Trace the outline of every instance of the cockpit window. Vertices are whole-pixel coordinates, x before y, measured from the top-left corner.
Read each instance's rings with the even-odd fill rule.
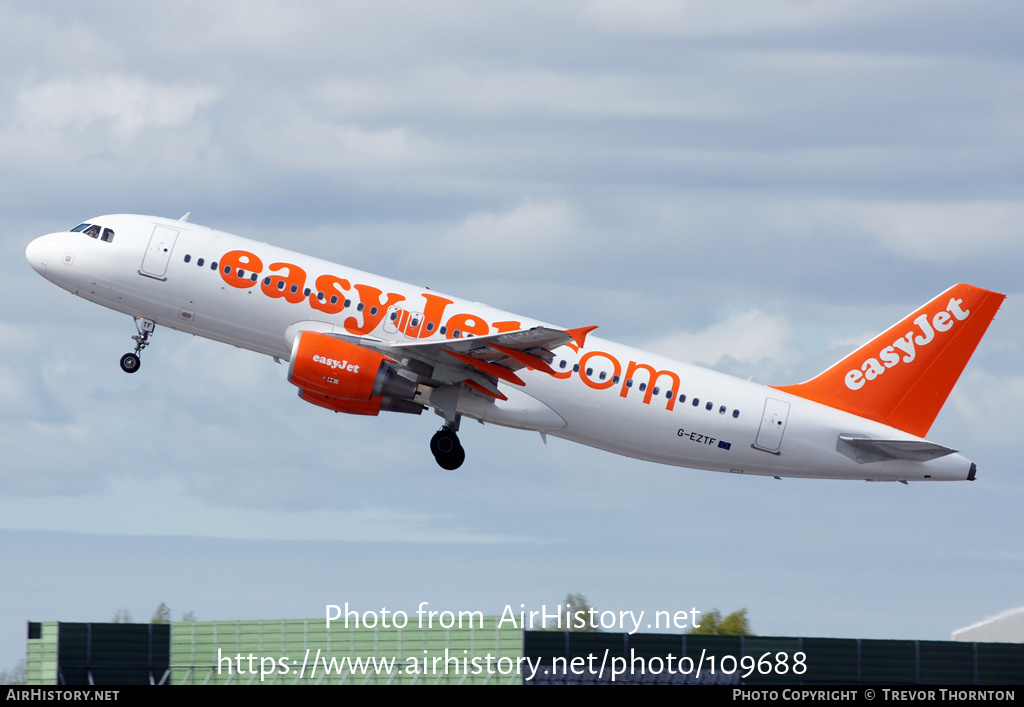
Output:
[[[86,235],[93,238],[100,238],[100,240],[107,242],[112,242],[114,238],[114,230],[107,228],[103,228],[97,224],[83,223],[70,230],[73,232],[82,232]]]

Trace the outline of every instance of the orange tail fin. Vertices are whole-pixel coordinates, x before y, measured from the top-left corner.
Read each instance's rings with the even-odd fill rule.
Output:
[[[929,302],[874,339],[811,380],[800,384],[775,387],[780,390],[900,429],[922,438],[928,431],[1004,299],[1005,295],[959,283]]]

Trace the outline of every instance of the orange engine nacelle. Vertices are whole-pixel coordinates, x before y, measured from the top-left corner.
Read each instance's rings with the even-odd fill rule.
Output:
[[[415,382],[400,376],[392,366],[393,360],[375,351],[349,343],[331,335],[306,330],[300,333],[294,342],[287,380],[301,389],[299,395],[305,401],[338,412],[376,416],[382,409],[419,414],[424,406],[411,402],[417,388]]]
[[[298,397],[307,402],[337,412],[362,415],[377,416],[381,410],[383,397],[373,397],[367,401],[338,399],[306,389],[301,389]]]
[[[366,401],[373,395],[375,384],[385,359],[382,354],[349,343],[327,334],[305,331],[297,335],[293,348],[288,375],[289,382],[298,387],[335,398]]]

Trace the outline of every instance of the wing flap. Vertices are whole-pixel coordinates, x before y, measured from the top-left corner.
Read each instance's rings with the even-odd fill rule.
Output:
[[[443,348],[442,352],[451,356],[462,362],[498,379],[522,386],[526,384],[509,369],[504,367],[487,361],[480,358],[476,358],[451,351]]]

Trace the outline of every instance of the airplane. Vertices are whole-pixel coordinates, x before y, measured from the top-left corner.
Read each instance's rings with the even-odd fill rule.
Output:
[[[288,365],[288,378],[304,401],[340,413],[375,416],[384,411],[417,415],[431,407],[444,421],[429,443],[437,465],[450,471],[461,467],[466,455],[458,434],[462,417],[562,438],[626,456],[669,465],[748,475],[878,481],[975,480],[977,466],[954,450],[924,438],[1006,296],[962,283],[953,286],[817,376],[799,385],[766,386],[590,336],[596,326],[563,328],[195,224],[186,215],[177,220],[141,215],[107,215],[33,240],[26,248],[27,261],[43,277],[73,294],[135,318],[135,348],[119,361],[124,372],[135,373],[158,325],[262,353]]]

